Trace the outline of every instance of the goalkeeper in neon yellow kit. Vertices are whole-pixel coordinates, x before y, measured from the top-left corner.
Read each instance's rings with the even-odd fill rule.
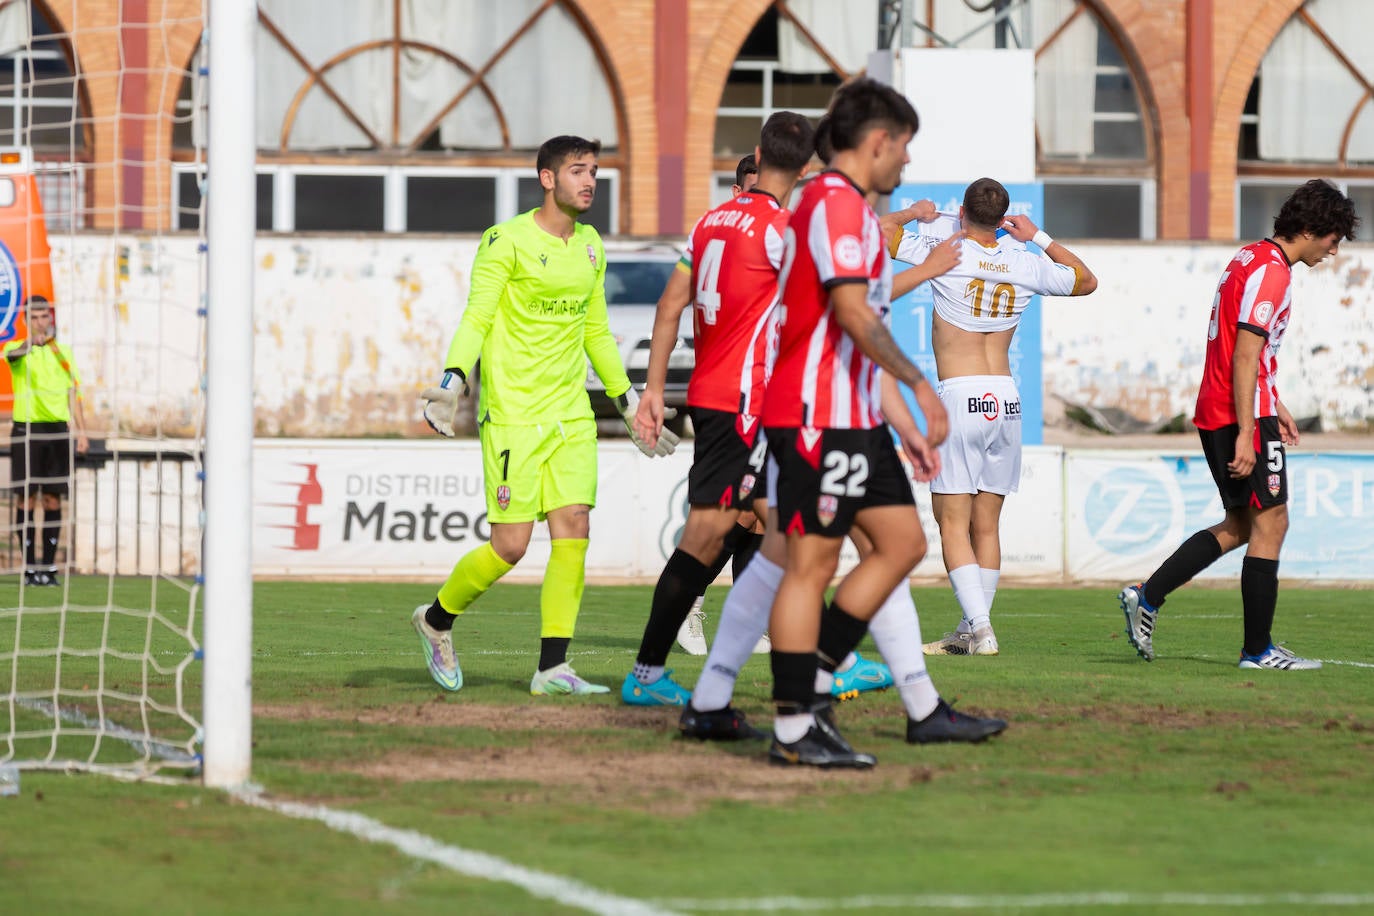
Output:
[[[649,456],[671,454],[678,438],[666,431],[652,449],[634,434],[633,423],[637,402],[609,327],[604,290],[605,252],[597,230],[575,220],[593,204],[600,142],[562,135],[545,142],[538,152],[537,169],[545,197],[541,206],[487,230],[473,264],[468,303],[447,354],[443,383],[424,392],[426,420],[440,433],[451,437],[460,395],[468,393],[467,376],[480,355],[481,377],[478,418],[491,540],[462,556],[431,605],[417,608],[411,620],[421,638],[430,673],[441,687],[456,692],[463,681],[450,633],[456,617],[524,557],[536,520],[548,520],[552,551],[541,590],[541,652],[530,693],[537,695],[606,693],[609,688],[585,682],[566,661],[583,591],[590,509],[595,503],[598,476],[596,426],[584,382],[588,358],[640,447]]]

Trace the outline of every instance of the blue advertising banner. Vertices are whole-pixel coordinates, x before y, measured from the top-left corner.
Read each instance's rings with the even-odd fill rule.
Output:
[[[1023,314],[1009,353],[1011,371],[1020,392],[1023,444],[1043,443],[1042,340],[1041,297],[1035,296]],[[928,283],[893,302],[892,333],[911,360],[932,380],[937,378],[934,355],[931,345],[932,297]],[[942,212],[957,214],[963,195],[965,184],[902,184],[891,195],[891,210],[900,210],[922,199],[932,199]],[[1009,214],[1026,214],[1039,223],[1043,206],[1043,189],[1039,183],[1006,185],[1011,199]],[[894,271],[907,270],[907,265],[895,261]],[[921,417],[908,393],[913,412]]]
[[[5,342],[14,338],[17,331],[16,319],[23,300],[23,291],[20,271],[13,255],[8,247],[0,241],[0,342]]]
[[[1065,469],[1067,572],[1071,578],[1137,581],[1148,574],[1194,532],[1219,522],[1224,515],[1213,479],[1201,453],[1175,454],[1116,452],[1068,452]],[[1374,580],[1374,465],[1374,453],[1308,453],[1294,451],[1287,454],[1289,529],[1281,554],[1282,578],[1326,580]],[[1239,549],[1207,569],[1202,577],[1238,577],[1244,551]]]

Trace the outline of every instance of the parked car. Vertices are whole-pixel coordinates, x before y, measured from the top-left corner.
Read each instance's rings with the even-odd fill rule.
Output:
[[[661,245],[629,247],[608,243],[606,253],[607,265],[605,283],[610,328],[614,335],[630,380],[637,389],[642,389],[646,379],[657,302],[681,254],[671,246]],[[687,387],[694,365],[692,308],[682,312],[677,341],[670,357],[664,394],[666,406],[678,408],[678,416],[666,424],[680,435],[685,428]],[[597,418],[616,419],[620,415],[606,394],[600,380],[588,366],[587,387]]]

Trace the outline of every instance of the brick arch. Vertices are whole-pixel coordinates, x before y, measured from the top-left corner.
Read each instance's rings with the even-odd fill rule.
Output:
[[[773,0],[734,0],[727,4],[723,2],[714,30],[694,34],[689,66],[689,92],[686,161],[686,174],[693,177],[713,175],[713,150],[716,114],[729,73],[745,40],[764,13],[773,5]],[[690,181],[685,189],[685,213],[690,221],[681,231],[689,231],[691,222],[710,205],[710,182]]]
[[[657,198],[653,152],[656,147],[656,130],[652,116],[654,91],[652,60],[636,53],[634,43],[607,39],[619,35],[653,35],[652,7],[634,6],[615,0],[561,0],[560,4],[579,26],[601,65],[609,89],[616,122],[618,152],[624,163],[620,193],[620,233],[640,232],[638,227],[652,224],[652,218],[645,215],[644,197],[650,199],[652,208],[657,208]],[[645,126],[655,142],[646,142]]]
[[[1185,102],[1187,95],[1184,57],[1176,39],[1165,30],[1157,11],[1152,14],[1146,0],[1087,0],[1101,21],[1116,37],[1139,93],[1148,151],[1153,152],[1157,184],[1157,233],[1160,238],[1186,238],[1188,234],[1189,154],[1189,123]]]
[[[167,228],[171,220],[169,187],[165,170],[156,164],[170,160],[172,127],[179,81],[158,79],[156,70],[179,70],[188,61],[200,37],[203,0],[149,0],[146,16],[148,24],[173,23],[150,30],[146,37],[146,66],[149,71],[141,98],[121,94],[121,66],[126,56],[120,42],[120,5],[88,0],[43,0],[39,8],[55,30],[66,33],[74,57],[73,68],[80,80],[81,97],[90,120],[89,151],[94,168],[87,205],[96,209],[95,227],[107,228],[124,219],[120,212],[125,206],[153,211],[131,223],[149,228]],[[131,145],[140,148],[143,161],[118,164]],[[139,124],[138,133],[132,138],[126,133]]]
[[[1252,16],[1239,19],[1232,30],[1226,30],[1231,21],[1218,17],[1214,29],[1214,52],[1230,49],[1230,55],[1224,58],[1218,53],[1214,79],[1213,128],[1210,154],[1211,190],[1208,219],[1210,236],[1214,238],[1231,238],[1236,234],[1235,217],[1235,188],[1240,121],[1246,98],[1261,61],[1281,29],[1306,0],[1261,0]]]

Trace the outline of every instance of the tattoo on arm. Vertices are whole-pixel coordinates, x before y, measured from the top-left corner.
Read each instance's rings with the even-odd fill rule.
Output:
[[[876,320],[869,323],[864,332],[864,342],[861,348],[869,357],[883,369],[904,382],[910,387],[914,387],[926,378],[920,369],[910,362],[885,326]]]

